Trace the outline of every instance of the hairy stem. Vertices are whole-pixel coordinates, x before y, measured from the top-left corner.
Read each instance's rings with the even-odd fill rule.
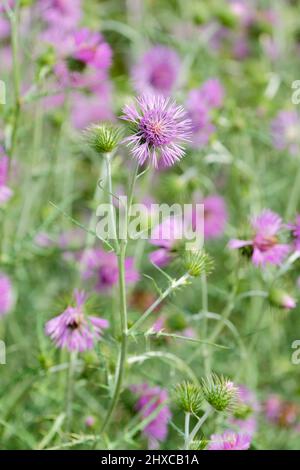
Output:
[[[186,442],[186,446],[185,449],[188,451],[190,446],[197,434],[200,429],[204,423],[211,413],[212,412],[212,408],[210,406],[205,412],[201,418],[200,418],[190,434]]]

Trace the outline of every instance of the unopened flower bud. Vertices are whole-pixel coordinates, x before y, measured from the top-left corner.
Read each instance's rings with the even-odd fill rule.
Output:
[[[196,277],[200,276],[202,274],[210,274],[213,269],[213,261],[211,257],[203,251],[199,250],[186,250],[184,257],[184,264],[187,271],[191,276]]]
[[[213,374],[207,378],[202,380],[202,385],[203,393],[204,397],[209,404],[218,411],[231,411],[235,406],[237,402],[238,392],[238,388],[229,380],[215,374]]]
[[[87,140],[90,147],[94,150],[99,154],[108,153],[112,152],[117,146],[119,142],[120,138],[120,133],[119,129],[115,128],[110,125],[106,124],[96,124],[89,127],[86,131]]]
[[[203,400],[203,394],[200,386],[199,386],[187,381],[177,385],[175,390],[176,396],[176,401],[179,407],[184,411],[188,413],[196,414],[196,415],[200,412]]]
[[[289,310],[294,309],[296,306],[296,300],[288,293],[282,289],[278,288],[272,288],[269,293],[269,299],[272,304],[277,307]]]

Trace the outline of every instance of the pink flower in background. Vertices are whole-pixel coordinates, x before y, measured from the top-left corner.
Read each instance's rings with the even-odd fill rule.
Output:
[[[233,417],[229,418],[229,423],[235,427],[238,431],[240,433],[246,434],[252,438],[257,430],[257,414],[260,409],[259,404],[254,393],[245,386],[240,384],[238,387],[238,401]]]
[[[224,95],[224,90],[218,79],[212,78],[205,81],[201,87],[191,90],[189,93],[186,105],[189,117],[192,123],[192,142],[194,147],[203,147],[208,143],[210,136],[214,133],[215,128],[211,121],[211,110],[214,108],[218,108],[223,105]]]
[[[114,115],[112,109],[112,102],[111,87],[108,81],[101,80],[100,84],[101,88],[99,86],[97,92],[88,94],[82,93],[72,93],[72,101],[71,118],[73,126],[77,129],[84,129],[93,123],[105,121],[114,121]]]
[[[112,56],[112,51],[109,45],[104,41],[102,36],[99,32],[95,32],[90,30],[86,28],[73,32],[74,50],[73,57],[80,62],[87,64],[97,69],[105,70],[109,68],[111,64]]]
[[[168,398],[168,393],[166,390],[159,387],[151,387],[147,384],[143,384],[139,385],[131,386],[131,391],[140,396],[134,408],[142,415],[143,420],[160,408],[157,414],[149,424],[144,428],[143,433],[148,439],[148,445],[149,449],[155,449],[159,447],[159,443],[164,441],[166,439],[168,431],[168,423],[171,418],[171,413],[167,404]]]
[[[293,238],[293,242],[295,250],[300,251],[300,215],[298,214],[294,223],[287,224],[287,228],[291,230],[291,234]]]
[[[146,93],[150,93],[167,96],[171,94],[178,81],[180,66],[180,61],[179,57],[175,51],[167,46],[158,45],[153,47],[145,53],[133,69],[132,75],[135,87],[138,92],[142,94]]]
[[[66,30],[70,30],[77,26],[80,20],[82,15],[81,10],[81,0],[39,0],[39,9],[41,13],[43,20],[47,23],[49,27]]]
[[[0,317],[9,313],[13,306],[14,301],[12,284],[8,276],[0,271]]]
[[[300,120],[297,111],[280,111],[272,122],[271,125],[271,135],[273,144],[276,149],[281,150],[285,150],[289,151],[291,155],[295,155],[299,152],[300,136]]]
[[[233,249],[237,249],[249,246],[252,247],[252,261],[255,266],[263,266],[268,263],[275,265],[279,265],[287,255],[290,249],[289,245],[279,243],[278,234],[282,226],[282,220],[279,215],[269,210],[264,210],[261,214],[252,220],[252,227],[254,231],[253,239],[249,240],[240,240],[234,239],[229,242],[229,248]]]
[[[94,426],[96,422],[95,417],[90,415],[91,416],[87,416],[85,420],[85,426],[89,428],[95,427]]]
[[[230,450],[232,451],[237,450],[245,450],[249,449],[251,442],[251,437],[246,434],[235,433],[234,431],[228,430],[221,435],[215,434],[211,435],[210,439],[210,443],[207,450],[223,450],[221,451]]]
[[[107,252],[102,249],[89,249],[88,252],[84,254],[82,259],[83,271],[83,279],[91,279],[95,280],[95,290],[101,292],[109,291],[112,287],[118,283],[118,265],[117,256],[112,252]],[[139,280],[139,275],[134,266],[134,258],[128,257],[125,261],[125,276],[127,284],[134,283]]]
[[[122,119],[129,122],[135,129],[133,134],[124,140],[128,145],[132,147],[132,153],[141,166],[149,161],[156,168],[168,167],[173,165],[185,155],[183,144],[189,140],[190,134],[190,123],[183,108],[175,103],[160,96],[143,95],[137,99],[135,104],[127,105],[123,110],[123,114]]]
[[[13,193],[13,191],[7,186],[8,178],[8,170],[9,160],[8,156],[4,153],[4,151],[0,146],[0,206],[7,202],[11,197]]]
[[[270,394],[267,399],[264,405],[264,409],[267,420],[279,426],[283,427],[292,428],[297,431],[299,428],[299,421],[300,409],[297,403],[296,403],[282,399],[279,395],[275,394]]]
[[[205,239],[212,239],[220,237],[223,235],[225,227],[227,220],[227,212],[226,205],[224,199],[220,196],[216,194],[205,197],[201,202],[204,206],[204,214],[198,213],[195,209],[192,216],[193,220],[193,229],[198,225],[200,227],[202,223],[197,224],[197,218],[200,217],[200,219],[204,215],[204,235]]]
[[[46,335],[50,336],[58,348],[65,348],[71,351],[76,351],[80,352],[91,349],[100,338],[104,329],[108,328],[109,325],[108,320],[93,316],[85,316],[84,311],[84,305],[87,298],[85,293],[81,291],[75,290],[74,292],[75,306],[68,306],[64,312],[46,323],[45,331]]]
[[[152,252],[149,256],[151,262],[161,267],[165,266],[171,262],[174,256],[179,245],[184,237],[184,225],[181,217],[172,216],[167,218],[160,224],[155,227],[154,228],[151,233],[150,243],[155,246],[160,247],[156,251]]]
[[[0,40],[4,40],[9,37],[10,33],[10,24],[7,18],[5,18],[3,13],[1,10],[2,7],[0,5]]]
[[[216,78],[210,78],[204,82],[202,86],[197,90],[197,98],[200,102],[201,99],[209,108],[218,108],[222,106],[224,101],[225,91],[220,81]]]

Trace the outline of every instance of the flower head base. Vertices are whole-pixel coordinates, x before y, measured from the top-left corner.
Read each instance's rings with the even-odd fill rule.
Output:
[[[233,428],[237,430],[241,433],[247,434],[249,436],[253,437],[256,431],[257,427],[257,414],[260,409],[259,404],[254,393],[245,386],[240,384],[238,387],[238,399],[233,414],[229,419],[229,423],[235,427]]]
[[[119,130],[115,128],[110,125],[104,124],[94,124],[89,127],[86,132],[87,140],[91,148],[96,151],[96,153],[100,154],[109,153],[113,151],[117,146],[119,142],[120,134]]]
[[[133,68],[133,79],[135,87],[139,93],[150,93],[159,94],[165,96],[169,95],[175,87],[178,78],[178,74],[180,66],[180,61],[176,52],[172,49],[166,46],[156,45],[144,54],[139,63]]]
[[[221,376],[215,375],[217,374],[213,374],[207,378],[202,380],[202,384],[203,394],[206,401],[214,408],[218,411],[231,411],[235,407],[238,395],[238,388],[230,381]]]
[[[201,387],[198,386],[190,382],[184,382],[177,385],[175,391],[176,397],[176,401],[179,407],[185,412],[194,414],[198,415],[201,410],[203,401],[203,395]]]
[[[166,99],[161,96],[144,95],[136,100],[136,105],[128,105],[124,107],[122,119],[129,122],[132,126],[133,134],[123,141],[132,147],[132,153],[141,166],[148,161],[156,168],[160,168],[172,166],[184,156],[184,150],[181,143],[188,141],[190,136],[190,122],[187,118],[184,109],[168,99]]]
[[[249,449],[251,442],[251,437],[246,434],[238,434],[233,431],[227,430],[222,435],[212,434],[210,440],[210,444],[207,450],[245,450]]]
[[[268,263],[275,265],[279,265],[287,255],[290,249],[289,245],[285,244],[281,244],[278,238],[278,233],[282,227],[282,220],[277,214],[269,210],[264,210],[261,214],[252,220],[252,226],[254,230],[254,234],[251,240],[240,240],[234,239],[229,242],[229,248],[234,249],[249,249],[252,257],[253,264],[257,266],[263,266]]]
[[[187,271],[190,275],[194,277],[198,277],[202,274],[208,275],[212,272],[213,268],[213,259],[208,254],[203,251],[199,250],[186,250],[184,257],[184,264]]]
[[[168,431],[168,423],[171,417],[171,413],[167,404],[168,398],[168,394],[166,390],[159,387],[151,387],[147,384],[143,384],[130,387],[132,392],[138,394],[139,398],[135,406],[136,410],[140,412],[144,420],[157,410],[157,414],[156,415],[143,430],[144,435],[148,438],[150,450],[158,448],[160,442],[166,439]]]
[[[84,311],[84,306],[86,299],[85,293],[80,291],[74,290],[75,306],[68,306],[66,310],[61,314],[47,322],[45,329],[46,334],[53,340],[58,348],[65,348],[71,351],[75,351],[80,352],[91,349],[102,334],[102,330],[108,328],[109,324],[107,320],[98,317],[90,316],[85,316]]]

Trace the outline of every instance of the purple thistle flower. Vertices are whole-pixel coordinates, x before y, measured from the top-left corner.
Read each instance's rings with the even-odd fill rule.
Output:
[[[299,150],[300,138],[300,120],[298,115],[296,111],[280,111],[272,122],[271,125],[271,134],[273,145],[276,149],[281,150],[288,150],[292,156],[293,155],[297,154]]]
[[[166,439],[168,431],[168,423],[171,417],[171,413],[169,408],[166,404],[168,400],[168,393],[166,390],[159,387],[151,387],[147,384],[143,384],[139,385],[131,386],[131,391],[139,395],[139,398],[134,408],[139,412],[140,412],[143,419],[154,413],[157,408],[161,407],[157,414],[149,424],[144,428],[143,433],[148,439],[148,445],[149,449],[155,449],[159,447],[159,442],[162,442]]]
[[[117,256],[112,252],[107,252],[101,249],[89,249],[82,260],[83,268],[83,279],[95,279],[95,291],[101,292],[110,291],[112,287],[118,283],[118,265]],[[127,284],[134,283],[139,280],[139,275],[134,266],[134,259],[131,257],[127,257],[125,261],[125,276]]]
[[[180,66],[180,60],[176,52],[172,49],[168,47],[159,45],[153,47],[144,54],[138,63],[133,69],[132,75],[135,87],[138,93],[145,94],[143,93],[156,94],[166,96],[171,94],[176,85],[178,78]]]
[[[280,243],[277,236],[278,233],[282,227],[282,220],[279,215],[269,210],[264,210],[261,214],[252,220],[252,227],[254,231],[254,234],[251,240],[240,240],[234,239],[229,242],[229,248],[233,249],[237,249],[249,246],[252,247],[252,261],[255,266],[263,266],[267,263],[275,265],[279,265],[287,255],[290,249],[289,245]]]
[[[4,151],[0,146],[0,206],[6,202],[10,199],[13,193],[13,191],[7,186],[8,176],[8,169],[9,159],[7,155],[5,155]]]
[[[12,309],[14,301],[12,285],[10,280],[8,276],[5,274],[0,272],[0,317],[7,314]]]
[[[245,434],[236,433],[230,430],[226,430],[222,435],[215,434],[211,435],[208,450],[245,450],[249,449],[251,442],[251,438],[249,435]]]
[[[75,306],[68,306],[63,313],[55,317],[46,323],[45,330],[46,335],[50,336],[58,348],[65,348],[71,351],[76,351],[80,352],[91,349],[93,348],[96,341],[98,341],[102,334],[102,330],[108,328],[109,325],[108,320],[93,316],[85,316],[84,311],[84,305],[86,301],[86,295],[83,291],[74,290]]]
[[[190,136],[190,123],[183,108],[175,103],[161,96],[147,95],[143,95],[136,100],[136,104],[127,105],[123,110],[124,114],[121,118],[133,125],[134,129],[134,134],[124,140],[132,147],[133,156],[138,160],[140,165],[144,165],[148,159],[154,167],[159,168],[167,167],[171,166],[181,159],[185,154],[182,143],[188,141]]]

